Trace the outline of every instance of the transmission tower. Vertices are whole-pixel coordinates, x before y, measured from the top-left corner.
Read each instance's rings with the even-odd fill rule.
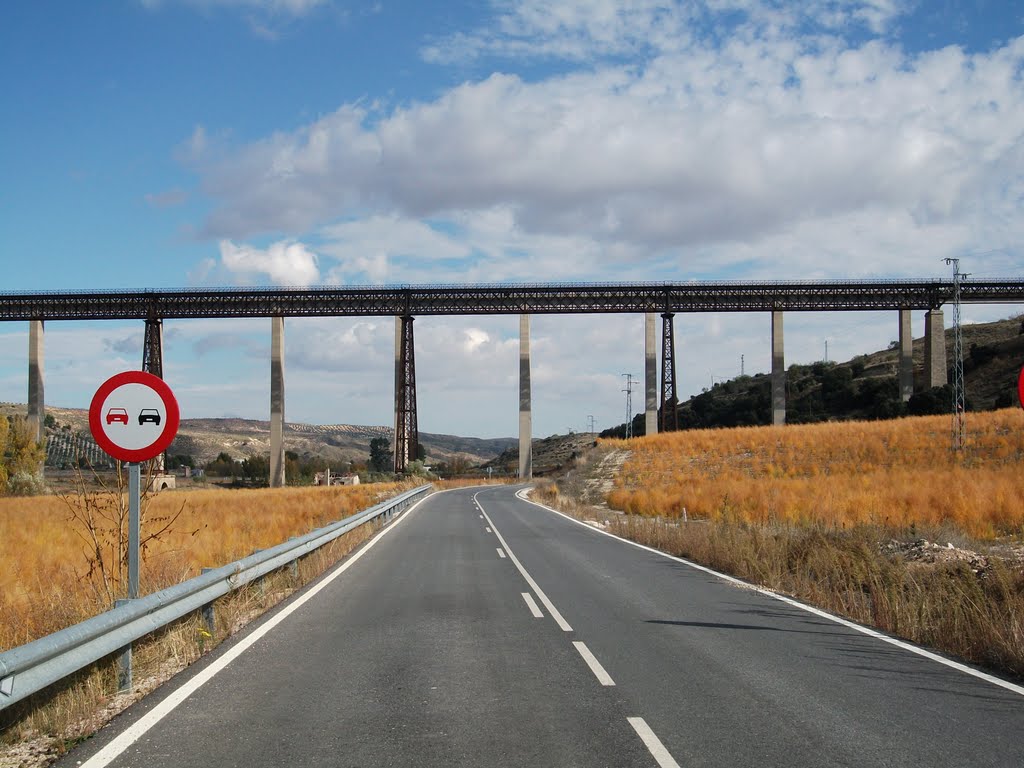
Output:
[[[961,280],[969,275],[959,272],[959,259],[953,258],[944,258],[945,263],[953,266],[954,301],[953,308],[954,352],[952,407],[951,449],[956,453],[965,449],[966,439],[965,408],[965,393],[963,373],[963,351],[961,321]]]
[[[625,436],[628,440],[633,437],[632,420],[632,402],[633,378],[631,373],[625,373],[621,375],[626,378],[626,386],[622,391],[626,393],[626,432]]]

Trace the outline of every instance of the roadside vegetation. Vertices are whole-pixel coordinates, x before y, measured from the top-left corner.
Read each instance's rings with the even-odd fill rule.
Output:
[[[0,570],[0,613],[6,618],[0,625],[0,650],[20,645],[111,608],[114,599],[125,595],[123,574],[124,502],[119,494],[101,491],[86,491],[70,496],[41,496],[29,498],[0,498],[0,541],[5,542],[5,567]],[[141,588],[144,595],[199,574],[203,567],[218,567],[371,506],[418,483],[411,481],[403,483],[303,488],[175,491],[148,497],[144,506]]]
[[[962,455],[951,453],[949,416],[924,417],[878,422],[849,422],[797,426],[690,431],[629,440],[607,440],[562,481],[542,483],[534,497],[582,518],[595,519],[609,531],[798,598],[854,620],[1017,677],[1024,677],[1024,470],[1024,418],[1017,408],[969,416],[969,445]],[[598,471],[617,457],[622,466],[618,474]]]
[[[0,570],[0,650],[18,646],[112,608],[114,598],[125,596],[125,500],[121,494],[82,487],[74,495],[0,499],[0,538],[6,545],[5,568]],[[189,616],[135,643],[133,655],[134,683],[132,691],[118,695],[113,661],[101,662],[48,691],[0,713],[0,765],[40,765],[51,761],[112,717],[303,585],[317,577],[373,534],[377,522],[357,528],[298,561],[296,569],[283,568],[216,601],[214,631],[210,634],[197,616]],[[141,593],[146,594],[200,574],[202,568],[223,565],[358,512],[423,482],[418,479],[395,483],[335,487],[167,492],[143,499]]]

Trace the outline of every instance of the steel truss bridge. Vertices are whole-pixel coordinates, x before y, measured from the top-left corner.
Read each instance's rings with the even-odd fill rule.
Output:
[[[669,283],[472,285],[276,288],[234,288],[163,290],[0,293],[0,321],[35,320],[97,320],[265,317],[482,315],[497,314],[664,313],[794,311],[933,310],[954,299],[954,283],[942,280],[890,280],[882,281],[697,282]],[[1024,279],[965,280],[961,282],[961,303],[1019,303],[1024,301]]]
[[[720,312],[771,312],[802,311],[935,310],[959,296],[960,303],[1024,303],[1024,279],[988,279],[954,282],[937,280],[635,283],[607,284],[518,284],[276,288],[0,293],[0,321],[30,321],[29,420],[41,435],[43,407],[40,345],[44,320],[145,320],[143,369],[162,377],[162,323],[168,319],[274,317],[274,340],[282,333],[284,317],[394,316],[399,319],[396,342],[396,373],[395,472],[402,472],[416,457],[418,442],[413,325],[416,316],[535,314],[645,313],[651,325],[654,312],[663,315],[663,335],[661,411],[663,431],[677,428],[673,319],[675,313]],[[273,342],[271,366],[271,485],[284,485],[283,416],[283,370]],[[524,424],[529,415],[528,351],[525,376],[520,372],[520,476],[529,478],[530,435]],[[773,353],[773,407],[784,413],[784,374]],[[656,382],[653,360],[649,359],[647,378]],[[654,395],[648,391],[648,411]]]

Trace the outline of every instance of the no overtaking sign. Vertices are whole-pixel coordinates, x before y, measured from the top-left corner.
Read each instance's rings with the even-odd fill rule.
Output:
[[[102,384],[93,397],[89,411],[90,430],[98,445],[113,458],[127,462],[139,462],[146,461],[162,453],[174,439],[179,425],[179,408],[173,393],[165,382],[155,375],[141,371],[127,371],[115,375]]]

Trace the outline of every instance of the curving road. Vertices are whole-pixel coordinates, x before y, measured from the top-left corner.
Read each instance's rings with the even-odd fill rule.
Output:
[[[59,766],[167,768],[293,766],[723,766],[1024,766],[1024,689],[935,659],[665,556],[621,541],[516,497],[514,488],[487,488],[435,493],[334,570],[127,712],[93,739],[66,756]]]

